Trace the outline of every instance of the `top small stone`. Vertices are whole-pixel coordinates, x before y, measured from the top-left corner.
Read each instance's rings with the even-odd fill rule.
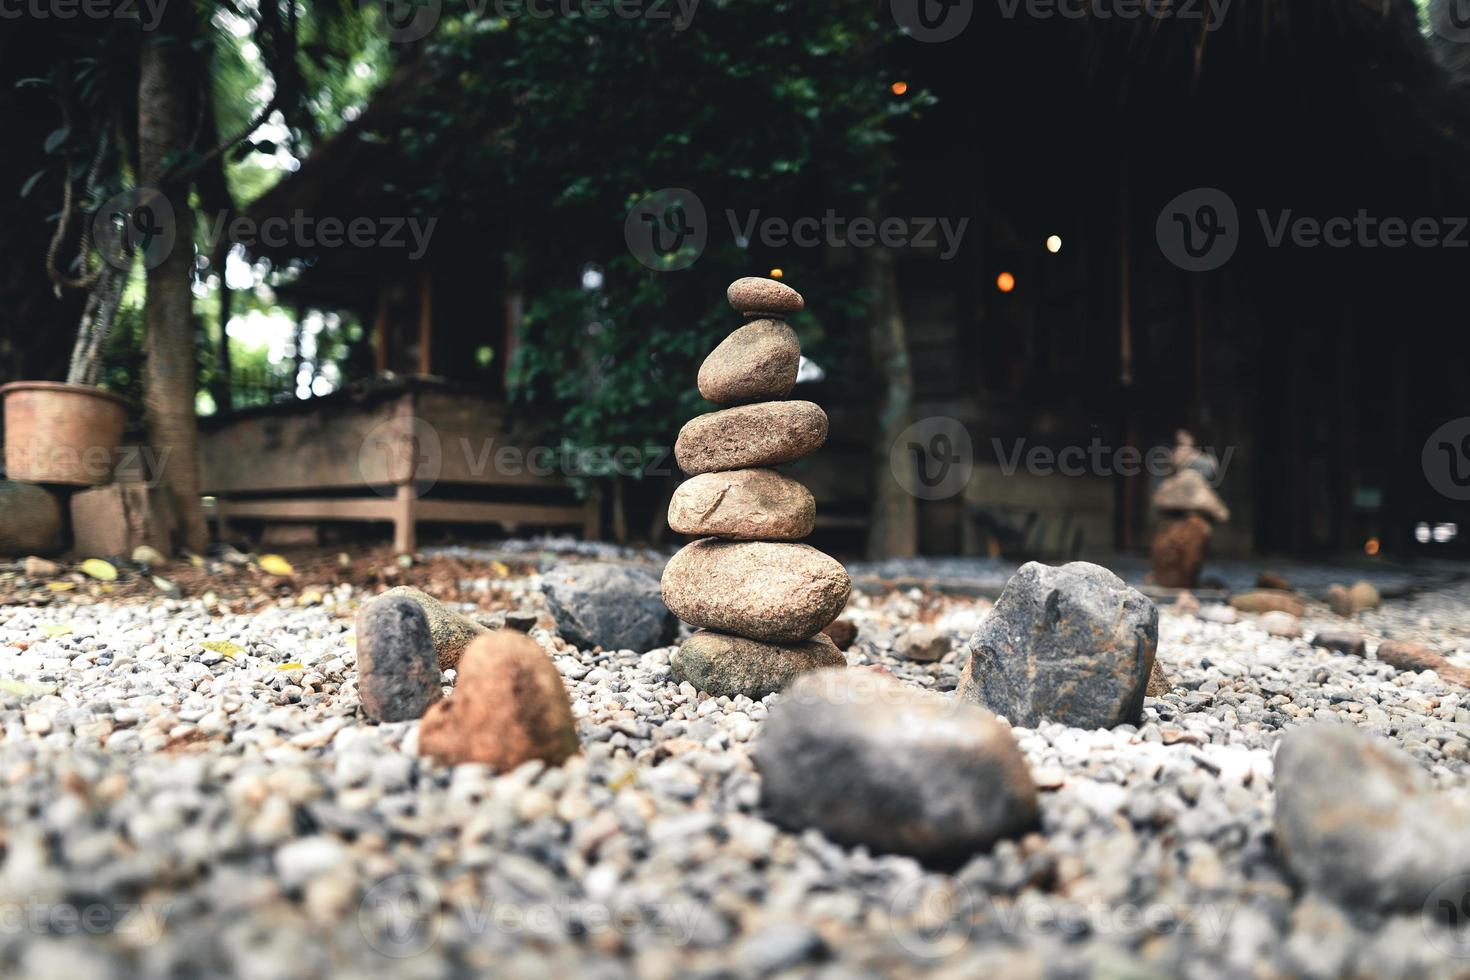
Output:
[[[738,312],[749,315],[762,315],[783,317],[804,309],[804,300],[798,292],[782,283],[772,279],[757,277],[746,277],[737,280],[728,287],[727,296],[731,306]]]

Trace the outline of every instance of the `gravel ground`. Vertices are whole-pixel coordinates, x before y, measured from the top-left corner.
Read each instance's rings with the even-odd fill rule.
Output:
[[[669,678],[669,649],[605,653],[570,649],[541,622],[532,635],[550,652],[570,691],[585,753],[558,770],[532,763],[499,777],[478,766],[435,767],[416,756],[417,722],[374,725],[359,715],[350,617],[369,593],[345,584],[302,605],[287,600],[252,614],[212,614],[200,600],[0,608],[0,835],[0,975],[29,977],[240,976],[754,976],[789,971],[835,977],[935,973],[954,976],[1470,976],[1446,928],[1420,915],[1360,916],[1294,889],[1271,845],[1272,751],[1281,731],[1316,718],[1340,718],[1384,735],[1413,754],[1445,788],[1465,786],[1470,714],[1464,691],[1441,680],[1267,635],[1250,615],[1229,626],[1163,609],[1158,653],[1176,691],[1147,701],[1143,726],[1091,732],[1051,725],[1015,731],[1042,792],[1042,829],[944,874],[902,858],[837,847],[813,832],[792,835],[763,820],[749,749],[772,701],[705,699]],[[861,629],[849,662],[882,665],[904,680],[942,692],[957,687],[966,640],[990,603],[916,588],[855,596],[847,614]],[[1433,642],[1470,667],[1470,594],[1449,585],[1390,600],[1357,624],[1367,635]],[[898,632],[921,620],[949,631],[956,649],[936,664],[901,661],[891,653]],[[544,609],[536,574],[495,583],[530,608]],[[1306,628],[1344,625],[1314,604]]]

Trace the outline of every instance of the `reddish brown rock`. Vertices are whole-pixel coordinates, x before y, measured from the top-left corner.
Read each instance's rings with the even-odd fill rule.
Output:
[[[858,633],[858,628],[853,622],[847,619],[837,619],[823,628],[822,632],[830,638],[840,651],[847,651],[856,640]]]
[[[465,651],[459,664],[456,688],[448,699],[432,704],[424,716],[419,729],[419,753],[445,764],[484,763],[503,773],[535,758],[557,766],[579,750],[576,727],[563,681],[547,654],[528,635],[502,630],[478,638]]]
[[[681,620],[699,627],[772,643],[791,643],[809,639],[834,620],[848,602],[852,583],[841,563],[804,543],[737,542],[703,539],[687,545],[670,560],[661,578],[664,602]]]
[[[1257,588],[1286,592],[1294,591],[1288,581],[1280,574],[1271,570],[1264,570],[1258,575],[1256,584]]]
[[[815,518],[815,503],[812,495],[803,485],[772,470],[754,469],[701,474],[686,481],[676,489],[670,502],[668,520],[671,529],[682,534],[749,540],[786,541],[799,540],[812,532]]]
[[[744,277],[733,282],[727,289],[727,299],[734,310],[747,315],[771,315],[781,318],[804,309],[804,300],[796,290],[776,280],[762,277]]]
[[[827,416],[820,407],[810,401],[762,402],[699,415],[685,424],[676,440],[675,455],[681,470],[692,475],[720,471],[768,467],[796,461],[816,451],[825,442],[828,431]]]
[[[1385,640],[1378,647],[1376,653],[1377,659],[1398,669],[1419,672],[1433,670],[1444,680],[1463,686],[1470,686],[1470,669],[1452,664],[1440,654],[1423,645],[1406,641]]]
[[[1265,590],[1255,590],[1230,597],[1230,605],[1241,612],[1257,614],[1273,611],[1285,612],[1300,618],[1305,612],[1305,602],[1298,596],[1291,593],[1284,593]]]
[[[1197,587],[1204,555],[1212,534],[1211,524],[1197,514],[1189,514],[1181,518],[1166,519],[1155,533],[1150,550],[1155,584],[1162,587],[1187,589]]]
[[[702,397],[721,406],[784,398],[794,388],[800,361],[800,344],[793,330],[783,320],[757,319],[734,331],[707,356],[699,369],[697,383]]]

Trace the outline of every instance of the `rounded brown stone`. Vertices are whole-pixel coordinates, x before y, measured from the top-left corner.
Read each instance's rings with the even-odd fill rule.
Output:
[[[677,533],[744,540],[785,541],[797,540],[810,534],[814,526],[815,504],[812,494],[799,483],[767,468],[707,473],[692,477],[676,489],[670,502],[668,517],[669,526]]]
[[[459,665],[455,690],[449,698],[431,705],[419,725],[419,753],[444,764],[484,763],[503,773],[535,758],[557,766],[579,750],[575,723],[564,683],[550,658],[532,638],[509,630],[482,635],[465,650]]]
[[[783,398],[794,389],[800,360],[800,344],[793,330],[783,320],[757,319],[732,332],[706,358],[699,369],[697,382],[700,393],[708,400],[721,406]]]
[[[846,659],[826,635],[819,633],[810,640],[799,644],[777,645],[702,629],[686,639],[672,657],[670,663],[674,676],[693,685],[696,689],[716,697],[744,695],[752,700],[759,700],[784,688],[803,673],[829,667],[846,667]]]
[[[828,429],[827,415],[813,402],[797,400],[759,403],[730,408],[698,416],[684,425],[676,441],[675,457],[682,470],[691,475],[712,472],[773,466],[796,461],[816,451],[825,442]]]
[[[797,312],[804,308],[804,300],[798,292],[781,282],[763,277],[745,277],[735,281],[727,288],[727,297],[732,307],[738,312],[749,315],[761,314],[782,316]]]
[[[851,594],[851,580],[840,562],[810,546],[793,543],[720,541],[709,537],[687,545],[670,560],[663,573],[662,590],[665,603],[681,620],[699,627],[773,643],[791,643],[809,639],[838,616]]]

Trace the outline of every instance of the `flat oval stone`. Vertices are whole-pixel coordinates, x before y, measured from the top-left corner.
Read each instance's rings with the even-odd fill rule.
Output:
[[[729,405],[783,398],[794,389],[800,362],[800,344],[793,330],[783,321],[763,318],[751,321],[730,334],[708,355],[699,369],[697,383],[703,398],[720,405]]]
[[[720,541],[709,537],[687,545],[670,560],[663,573],[662,590],[665,604],[683,621],[699,627],[773,643],[791,643],[809,639],[835,619],[848,602],[852,582],[841,563],[808,545],[793,543]]]
[[[762,277],[744,277],[733,282],[727,289],[727,297],[730,304],[737,312],[749,315],[769,315],[784,316],[804,309],[804,300],[796,290],[776,280]]]
[[[669,525],[676,533],[760,541],[788,541],[801,539],[812,532],[815,516],[815,502],[811,493],[800,483],[769,469],[750,469],[701,474],[686,481],[676,489],[671,499],[668,516]]]
[[[712,472],[773,466],[798,460],[816,451],[826,440],[828,425],[826,413],[812,402],[798,400],[759,403],[720,410],[695,417],[684,425],[676,441],[675,454],[680,468],[690,475]]]
[[[819,633],[810,640],[799,644],[777,645],[702,629],[689,637],[672,656],[670,662],[673,676],[714,697],[743,695],[754,701],[783,689],[800,675],[817,669],[846,666],[846,659],[826,635]]]

